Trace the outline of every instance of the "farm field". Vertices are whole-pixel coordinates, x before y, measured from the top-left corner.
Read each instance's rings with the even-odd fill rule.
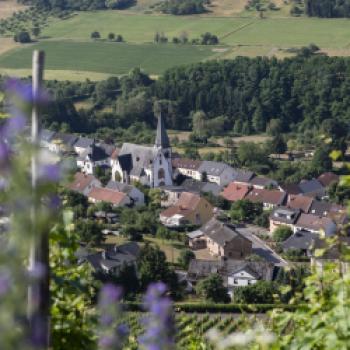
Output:
[[[47,61],[46,65],[48,70],[64,70],[113,74],[125,74],[135,67],[139,67],[151,74],[160,74],[166,69],[176,65],[187,64],[200,61],[216,54],[208,47],[187,46],[177,47],[170,45],[130,44],[118,43],[92,42],[70,42],[66,41],[54,42],[47,41],[36,44],[24,46],[23,48],[16,49],[0,56],[0,68],[15,69],[21,68],[30,69],[32,51],[35,49],[45,50],[47,57]]]

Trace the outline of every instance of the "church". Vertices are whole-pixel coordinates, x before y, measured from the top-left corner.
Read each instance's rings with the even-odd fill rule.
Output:
[[[172,156],[170,142],[165,127],[164,121],[161,114],[158,118],[157,132],[154,146],[145,146],[128,143],[124,143],[117,157],[112,166],[112,177],[114,181],[120,181],[124,183],[129,183],[133,181],[137,181],[149,187],[154,188],[173,184],[172,177]]]

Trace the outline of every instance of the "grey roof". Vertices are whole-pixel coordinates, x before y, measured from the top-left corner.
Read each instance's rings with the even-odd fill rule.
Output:
[[[314,233],[311,233],[307,231],[298,231],[287,239],[287,240],[282,243],[282,247],[284,251],[290,250],[292,249],[309,250],[313,248],[315,244],[315,242],[319,239],[319,235]]]
[[[274,264],[268,262],[262,261],[251,261],[237,260],[229,259],[224,263],[225,275],[232,275],[242,270],[245,270],[259,280],[264,280],[271,281],[273,278]]]
[[[102,143],[98,143],[98,146],[102,149],[103,149],[106,154],[110,157],[116,149],[116,147],[114,145],[108,144],[101,142]]]
[[[68,146],[73,146],[76,141],[78,137],[72,134],[62,133],[59,132],[55,134],[53,139],[61,140],[63,144],[64,144]]]
[[[230,226],[217,220],[214,218],[207,222],[201,229],[201,231],[212,240],[218,244],[218,245],[223,246],[228,242],[229,242],[233,239],[239,236],[245,239],[247,239],[240,234],[240,233],[235,230],[233,226]]]
[[[320,182],[316,179],[311,179],[313,180],[305,180],[300,182],[299,187],[303,193],[315,193],[321,191],[321,192],[324,191],[324,188]]]
[[[277,182],[274,180],[269,178],[257,176],[254,176],[250,181],[250,183],[254,185],[261,186],[265,187],[271,185],[271,184],[277,186]]]
[[[192,259],[190,262],[188,269],[188,277],[191,279],[197,279],[204,278],[212,274],[217,274],[219,271],[221,264],[221,262],[216,260],[204,260]]]
[[[182,182],[181,186],[183,189],[189,192],[198,193],[204,192],[209,193],[210,191],[213,195],[217,196],[221,193],[221,188],[218,184],[209,182],[204,182],[198,181],[191,179],[186,179]]]
[[[41,141],[48,142],[50,142],[53,138],[56,133],[56,132],[46,129],[42,129],[39,136]]]
[[[106,188],[112,189],[121,192],[128,194],[135,188],[134,186],[127,184],[110,180],[106,186]]]
[[[203,161],[198,169],[198,170],[200,173],[204,173],[204,171],[207,175],[216,176],[220,176],[223,171],[228,168],[229,168],[229,165],[226,164],[221,162],[207,161]]]
[[[121,166],[123,170],[130,172],[131,175],[140,176],[144,173],[144,169],[150,168],[156,155],[157,151],[154,147],[150,147],[128,143],[124,143],[120,151],[118,159]],[[120,158],[124,158],[121,163]]]
[[[332,203],[321,201],[314,200],[309,211],[310,214],[313,214],[319,216],[327,216],[332,210],[334,206]]]
[[[103,148],[100,147],[100,146],[93,143],[93,144],[86,149],[81,155],[79,158],[80,159],[84,159],[87,157],[92,161],[99,161],[104,160],[108,158],[108,155]]]
[[[170,144],[168,136],[166,131],[165,126],[164,120],[162,114],[160,114],[158,118],[158,122],[156,136],[155,144],[157,147],[168,148],[170,147]]]
[[[296,184],[279,184],[280,188],[289,195],[289,194],[296,195],[302,193],[301,188]]]
[[[301,212],[300,209],[293,209],[285,207],[278,207],[273,210],[273,211],[270,216],[271,220],[276,220],[282,223],[289,224],[294,224],[296,221]]]
[[[255,174],[254,172],[247,170],[239,169],[235,169],[234,181],[239,182],[247,183],[251,181],[254,178]]]
[[[197,238],[201,236],[203,236],[203,232],[200,230],[197,230],[190,232],[186,234],[187,237],[191,239]]]
[[[115,267],[122,266],[126,264],[135,262],[140,252],[140,248],[137,243],[133,242],[129,242],[119,246],[115,246],[104,251],[93,254],[87,256],[86,259],[92,266],[96,270],[100,270],[104,267],[110,269]]]
[[[85,137],[79,137],[75,144],[74,143],[74,147],[84,148],[88,148],[89,147],[94,143],[94,139]]]

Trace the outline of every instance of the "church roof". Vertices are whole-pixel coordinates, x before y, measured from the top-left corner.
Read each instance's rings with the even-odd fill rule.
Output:
[[[155,144],[157,147],[168,148],[170,147],[170,144],[168,136],[166,131],[165,126],[164,120],[161,114],[160,115],[158,118],[158,121],[156,137]]]

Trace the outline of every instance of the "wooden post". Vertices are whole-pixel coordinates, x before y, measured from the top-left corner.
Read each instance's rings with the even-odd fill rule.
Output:
[[[44,52],[40,51],[33,51],[32,91],[33,101],[32,113],[31,140],[33,148],[33,152],[31,162],[32,184],[33,200],[31,216],[32,224],[32,241],[30,249],[29,268],[32,271],[39,268],[44,270],[44,275],[30,283],[28,290],[28,316],[30,336],[38,349],[48,349],[49,343],[49,323],[50,305],[49,282],[49,249],[47,233],[38,232],[37,222],[38,212],[38,207],[40,204],[40,199],[36,194],[38,174],[38,160],[37,149],[39,145],[39,132],[40,128],[39,107],[39,96],[43,79],[44,63]]]

